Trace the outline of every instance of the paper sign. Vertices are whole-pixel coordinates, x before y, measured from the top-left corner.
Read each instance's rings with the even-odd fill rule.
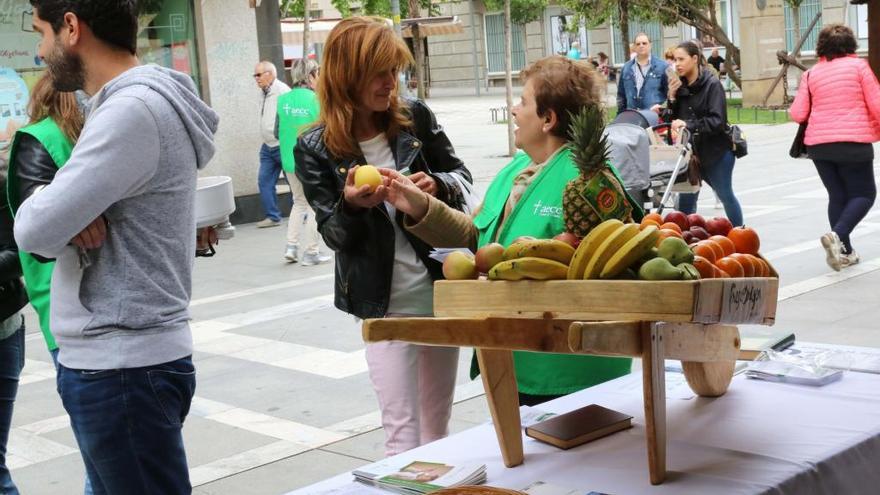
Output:
[[[725,284],[723,290],[720,323],[762,323],[764,319],[766,300],[765,296],[766,282],[743,280],[736,280]]]

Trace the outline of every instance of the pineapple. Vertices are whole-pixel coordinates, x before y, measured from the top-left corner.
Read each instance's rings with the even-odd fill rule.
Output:
[[[632,222],[632,208],[627,199],[623,186],[609,166],[609,155],[607,139],[603,134],[604,126],[604,116],[602,111],[597,105],[584,106],[579,113],[573,116],[569,134],[568,148],[579,171],[579,176],[572,180],[566,185],[563,195],[563,215],[566,231],[583,238],[596,226],[603,221],[614,217],[625,222]]]

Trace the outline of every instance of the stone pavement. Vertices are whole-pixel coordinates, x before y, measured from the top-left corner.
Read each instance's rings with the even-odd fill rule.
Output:
[[[366,370],[358,323],[332,307],[333,265],[305,267],[283,263],[284,230],[241,225],[234,240],[222,242],[215,257],[196,261],[192,312],[198,374],[196,397],[184,430],[196,494],[280,494],[383,457],[378,409]],[[826,230],[825,193],[810,162],[789,159],[786,153],[796,126],[747,126],[751,154],[736,165],[735,184],[749,225],[757,228],[762,237],[762,250],[782,276],[777,328],[796,331],[798,340],[880,347],[875,290],[880,278],[880,211],[873,211],[855,233],[854,242],[864,262],[839,274],[829,271],[817,239]],[[24,494],[77,494],[82,484],[82,464],[54,385],[52,364],[30,313],[27,360],[16,407],[8,460],[15,480]],[[433,97],[429,102],[483,191],[506,160],[506,126],[490,124],[489,108],[504,105],[503,93],[480,97]],[[461,357],[451,429],[455,432],[486,421],[488,415],[480,381],[471,382],[466,374],[471,352],[464,350]],[[707,189],[700,200],[700,211],[710,216],[717,214],[712,193]]]

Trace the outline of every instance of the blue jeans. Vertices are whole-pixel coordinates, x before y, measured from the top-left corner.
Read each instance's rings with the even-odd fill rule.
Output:
[[[93,495],[94,491],[91,483],[88,476],[88,473],[86,473],[85,478],[83,494],[86,495]],[[53,361],[57,374],[59,367],[58,358],[59,350],[60,349],[56,348],[49,351]]]
[[[68,368],[59,363],[57,382],[60,396],[67,412],[95,494],[157,495],[191,494],[191,486],[181,430],[195,390],[195,372],[191,357],[185,357],[171,362],[147,367],[106,370],[78,370]]]
[[[20,375],[24,365],[25,353],[25,328],[22,320],[21,327],[9,337],[0,341],[0,493],[7,495],[18,495],[19,493],[6,466],[7,443],[10,431],[14,405],[18,388]]]
[[[732,175],[735,162],[735,157],[731,151],[727,151],[717,162],[709,164],[701,163],[701,169],[702,179],[711,186],[717,196],[721,201],[724,207],[726,216],[734,226],[743,226],[743,216],[740,204],[733,191],[732,184]],[[695,213],[699,190],[695,193],[684,193],[679,195],[679,210],[687,214]]]
[[[280,151],[280,147],[270,147],[264,144],[260,148],[260,165],[258,179],[258,185],[260,196],[262,206],[266,216],[276,222],[281,220],[281,212],[278,206],[276,186],[282,168]]]

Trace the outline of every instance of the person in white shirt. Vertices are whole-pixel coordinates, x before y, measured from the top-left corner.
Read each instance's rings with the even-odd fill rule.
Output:
[[[257,223],[258,228],[272,227],[280,225],[281,217],[275,188],[282,169],[279,141],[275,132],[278,96],[291,90],[288,86],[277,78],[277,69],[273,63],[268,61],[261,61],[256,65],[253,76],[262,93],[260,116],[260,129],[263,142],[259,152],[260,164],[258,178],[258,187],[265,218]]]

